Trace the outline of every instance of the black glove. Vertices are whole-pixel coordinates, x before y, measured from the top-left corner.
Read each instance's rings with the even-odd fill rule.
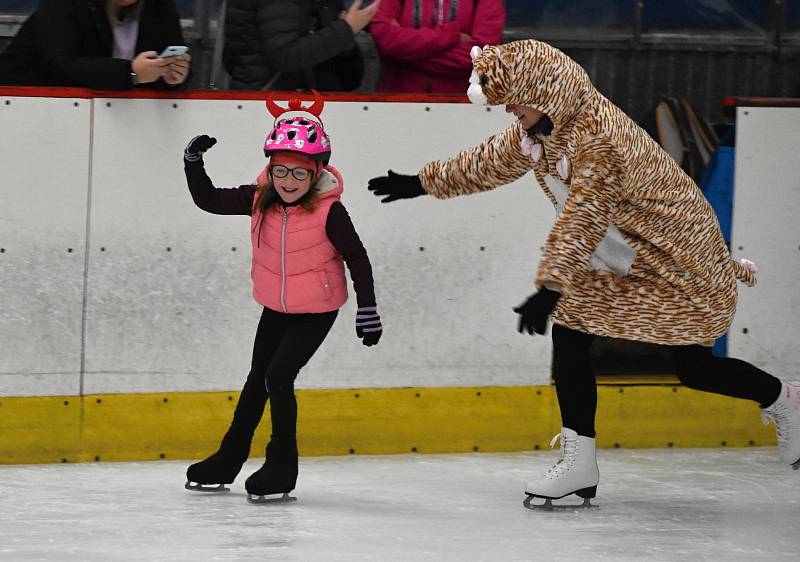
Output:
[[[202,159],[203,154],[214,145],[217,141],[216,139],[207,135],[200,135],[194,137],[187,145],[184,152],[184,160],[187,162],[196,162]]]
[[[386,203],[400,199],[412,198],[426,194],[418,175],[402,175],[389,170],[387,176],[383,176],[370,179],[368,183],[368,189],[373,192],[377,197],[388,196],[381,200],[382,203]]]
[[[377,312],[377,308],[375,305],[366,307],[359,307],[357,311],[356,322],[356,333],[358,337],[362,339],[363,346],[371,346],[377,344],[382,334],[382,326],[380,318]]]
[[[555,307],[561,295],[560,293],[546,288],[547,287],[541,287],[538,292],[529,297],[524,303],[512,309],[520,315],[518,329],[519,333],[526,331],[530,334],[537,333],[543,335],[546,331],[548,319]]]

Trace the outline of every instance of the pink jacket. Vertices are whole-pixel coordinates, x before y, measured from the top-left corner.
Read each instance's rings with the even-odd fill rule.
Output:
[[[275,311],[293,314],[329,312],[341,308],[348,299],[347,284],[342,257],[329,240],[326,233],[326,222],[331,205],[340,199],[343,188],[343,182],[340,174],[334,167],[327,166],[316,186],[321,192],[320,200],[312,213],[299,206],[284,207],[278,204],[272,206],[262,215],[261,211],[254,211],[251,221],[251,234],[253,250],[252,268],[253,296],[258,303]]]
[[[383,0],[369,28],[381,56],[382,76],[377,90],[388,92],[409,92],[466,94],[472,67],[469,51],[474,46],[494,45],[500,42],[506,17],[503,0]],[[472,37],[467,41],[461,39],[461,32]]]

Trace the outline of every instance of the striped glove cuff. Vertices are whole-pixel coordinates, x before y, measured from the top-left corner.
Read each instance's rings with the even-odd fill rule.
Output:
[[[184,155],[184,160],[187,162],[196,162],[202,159],[204,154],[200,153],[191,153],[187,151],[189,150],[185,150]]]
[[[203,154],[217,143],[216,139],[207,135],[198,135],[191,139],[184,150],[184,160],[191,163],[201,161],[203,157]]]
[[[359,307],[357,311],[356,322],[356,330],[358,337],[363,337],[363,334],[382,331],[382,326],[379,314],[377,312],[377,306],[367,306],[365,307]]]

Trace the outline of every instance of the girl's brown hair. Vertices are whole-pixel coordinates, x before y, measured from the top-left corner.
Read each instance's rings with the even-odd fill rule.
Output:
[[[261,211],[263,213],[274,204],[281,201],[270,175],[267,184],[255,184],[257,191],[254,202],[253,209]],[[295,203],[300,206],[305,210],[309,212],[313,211],[319,199],[319,191],[316,185],[320,177],[313,179],[308,192]]]

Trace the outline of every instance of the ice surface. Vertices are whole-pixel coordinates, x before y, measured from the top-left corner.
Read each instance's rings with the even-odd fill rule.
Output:
[[[556,458],[557,452],[500,454],[363,456],[302,458],[295,504],[248,505],[243,485],[245,478],[261,464],[250,460],[228,494],[195,493],[184,489],[186,461],[0,466],[0,560],[613,560],[800,560],[800,474],[779,463],[775,448],[715,450],[603,450],[598,453],[601,477],[596,500],[600,510],[535,512],[522,508],[524,482]]]

